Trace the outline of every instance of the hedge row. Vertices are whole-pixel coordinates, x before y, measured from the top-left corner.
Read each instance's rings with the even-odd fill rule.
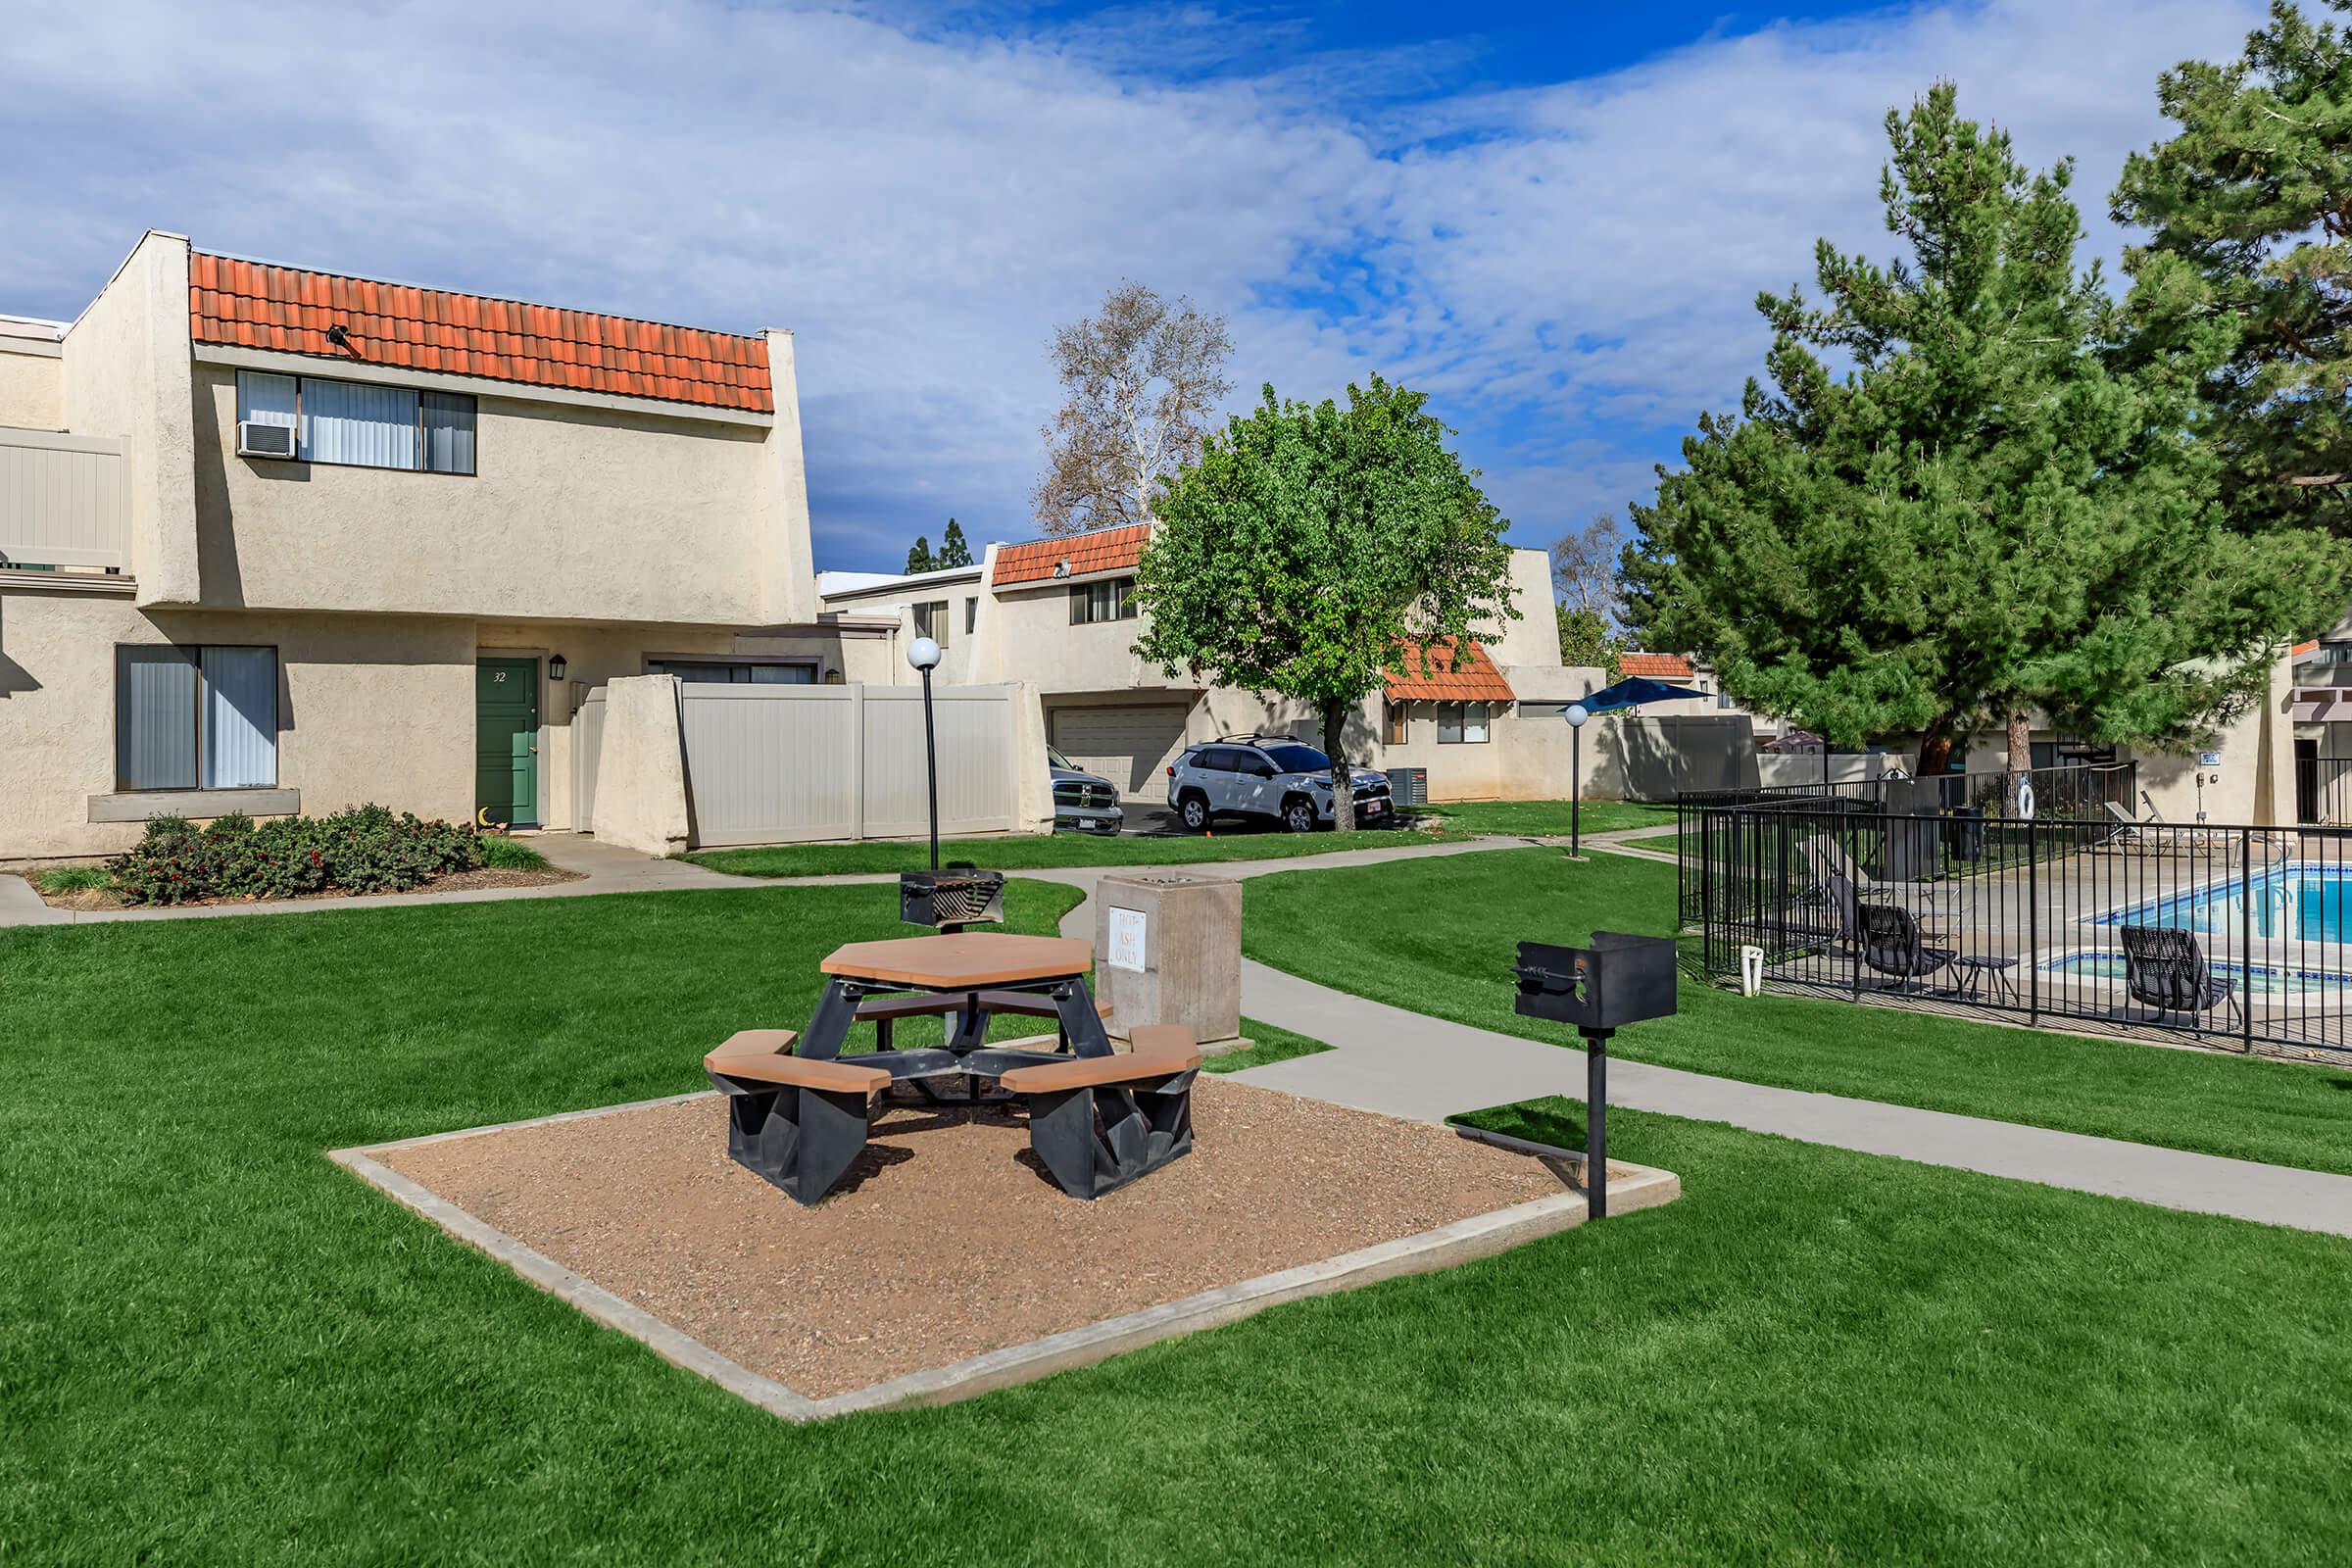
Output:
[[[283,817],[257,824],[241,813],[220,817],[200,830],[181,817],[152,817],[140,845],[107,863],[116,893],[128,904],[172,905],[206,899],[266,899],[335,890],[358,894],[408,891],[449,873],[480,867],[484,859],[473,830],[441,820],[426,820],[370,804],[320,818]]]

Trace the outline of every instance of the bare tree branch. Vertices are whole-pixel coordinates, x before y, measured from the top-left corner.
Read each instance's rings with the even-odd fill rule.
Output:
[[[1171,306],[1146,285],[1122,281],[1092,318],[1054,329],[1049,352],[1066,398],[1052,422],[1042,429],[1048,462],[1033,496],[1040,524],[1048,534],[1064,535],[1148,520],[1160,482],[1199,455],[1209,417],[1233,385],[1222,368],[1233,348],[1223,317],[1200,315],[1183,296]]]

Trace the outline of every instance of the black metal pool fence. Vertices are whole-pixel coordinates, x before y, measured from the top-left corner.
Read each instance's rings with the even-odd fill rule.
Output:
[[[1999,771],[1945,775],[1928,779],[1893,776],[1735,790],[1683,792],[1677,796],[1679,860],[1678,906],[1686,928],[1700,922],[1699,884],[1691,873],[1699,814],[1708,809],[1744,806],[1813,806],[1826,810],[1881,811],[1909,815],[1929,813],[1959,818],[2008,819],[2018,804],[2015,774]],[[2112,763],[2077,764],[2028,770],[2023,777],[2033,786],[2035,815],[2045,818],[2109,818],[2109,808],[2135,817],[2146,808],[2138,791],[2136,762]]]
[[[1696,963],[1710,977],[1786,990],[2015,1016],[2024,1022],[2176,1039],[2312,1059],[2352,1060],[2352,829],[2169,823],[2097,810],[2036,811],[2030,820],[1969,808],[1894,809],[1884,800],[1815,793],[1690,807],[1679,843],[1688,925],[1697,928]]]

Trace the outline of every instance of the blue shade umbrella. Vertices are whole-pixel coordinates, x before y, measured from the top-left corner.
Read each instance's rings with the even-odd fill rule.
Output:
[[[1625,710],[1654,702],[1707,698],[1708,693],[1644,677],[1628,677],[1579,700],[1588,712],[1597,713]]]

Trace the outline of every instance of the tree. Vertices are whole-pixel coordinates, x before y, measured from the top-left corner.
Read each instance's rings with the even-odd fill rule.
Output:
[[[1619,624],[1625,605],[1619,566],[1623,543],[1620,526],[1615,516],[1603,513],[1583,527],[1566,532],[1549,547],[1555,596],[1569,611],[1589,612],[1598,617],[1604,631]]]
[[[1049,352],[1066,398],[1052,423],[1043,428],[1048,466],[1033,495],[1038,516],[1046,534],[1065,535],[1152,519],[1155,493],[1162,482],[1199,455],[1209,417],[1233,385],[1222,369],[1232,347],[1224,318],[1200,315],[1181,296],[1172,307],[1148,286],[1122,281],[1093,317],[1055,329]]]
[[[926,535],[919,536],[907,554],[905,571],[908,574],[926,572],[936,568],[939,564],[932,552]]]
[[[2219,319],[2233,329],[2233,347],[2220,372],[2202,378],[2207,435],[2223,457],[2221,499],[2232,525],[2247,532],[2287,523],[2352,529],[2352,42],[2333,24],[2315,25],[2292,4],[2274,3],[2268,26],[2250,35],[2241,59],[2225,66],[2187,61],[2159,78],[2159,103],[2178,134],[2128,161],[2112,206],[2117,220],[2154,229],[2149,243],[2127,252],[2126,265],[2146,301],[2165,307],[2141,321],[2129,350],[2137,361],[2165,356],[2181,335]],[[2328,0],[2336,11],[2352,10],[2352,0]]]
[[[2192,438],[2196,381],[2227,347],[2216,334],[2181,334],[2170,355],[2136,368],[2105,357],[2122,324],[2096,271],[2074,270],[2080,215],[2068,196],[2071,166],[2029,176],[2004,136],[1960,118],[1948,82],[1886,123],[1893,160],[1881,178],[1887,224],[1909,253],[1887,268],[1818,245],[1819,309],[1790,294],[1758,299],[1776,336],[1766,362],[1772,389],[1748,382],[1740,416],[1702,416],[1680,471],[1662,469],[1654,505],[1634,510],[1639,538],[1625,556],[1638,623],[1660,645],[1705,655],[1734,697],[1851,747],[1917,730],[1921,773],[1943,771],[1954,738],[1984,722],[2007,722],[2013,765],[2023,764],[2030,710],[2101,742],[2175,743],[2236,712],[2264,684],[2276,647],[2332,600],[2341,553],[2312,533],[2240,535],[2222,526],[2214,454]],[[1813,350],[1837,351],[1853,368],[1835,377]]]
[[[1204,674],[1216,684],[1300,700],[1317,711],[1331,763],[1335,823],[1348,829],[1353,820],[1344,730],[1347,716],[1395,670],[1448,657],[1461,640],[1483,640],[1475,628],[1518,614],[1510,605],[1505,523],[1445,442],[1451,432],[1425,410],[1426,398],[1373,376],[1368,388],[1348,387],[1347,406],[1279,402],[1268,385],[1256,410],[1206,440],[1200,460],[1178,471],[1161,494],[1157,527],[1137,567],[1137,596],[1150,619],[1134,650],[1173,678],[1180,668]]]
[[[1590,666],[1602,668],[1612,683],[1622,676],[1621,655],[1624,645],[1598,612],[1554,603],[1562,663],[1573,666]]]
[[[973,564],[968,545],[956,519],[952,516],[948,521],[940,549],[932,559],[933,569],[941,569],[969,566]]]

